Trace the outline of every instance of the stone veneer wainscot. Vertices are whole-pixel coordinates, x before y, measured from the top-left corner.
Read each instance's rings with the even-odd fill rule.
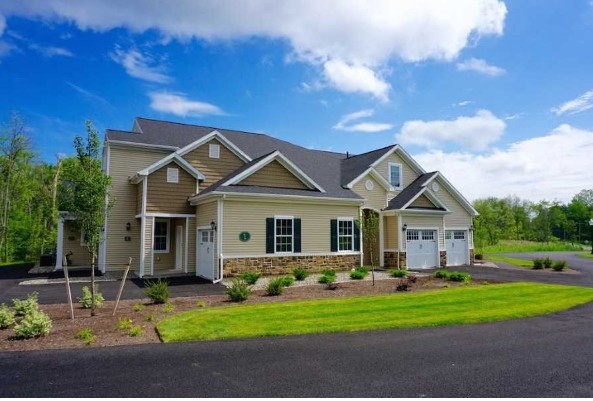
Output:
[[[294,268],[299,267],[304,269],[309,272],[319,272],[326,269],[343,270],[348,270],[360,266],[360,255],[355,254],[349,255],[333,255],[311,256],[277,256],[234,258],[225,258],[223,269],[225,277],[233,277],[249,271],[256,271],[268,275],[291,274]]]

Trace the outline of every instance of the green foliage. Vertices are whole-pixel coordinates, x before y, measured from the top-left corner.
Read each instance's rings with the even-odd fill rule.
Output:
[[[324,269],[326,270],[322,270],[321,273],[322,275],[327,276],[336,277],[336,271],[331,269]]]
[[[497,253],[512,253],[535,252],[548,252],[571,251],[577,251],[583,249],[579,246],[576,246],[569,243],[557,242],[541,243],[529,241],[501,240],[498,244],[485,247],[485,250],[489,257]]]
[[[293,269],[293,274],[296,280],[298,281],[302,281],[306,279],[309,275],[309,274],[305,269],[298,267]]]
[[[363,266],[351,270],[350,274],[350,278],[354,280],[361,280],[365,278],[368,274],[368,268]]]
[[[0,308],[0,329],[5,329],[15,323],[15,313],[6,305],[1,303]]]
[[[15,314],[18,318],[32,313],[38,310],[39,305],[38,304],[38,292],[33,292],[28,294],[26,299],[22,300],[18,299],[13,299],[13,306]]]
[[[533,260],[533,269],[539,270],[544,268],[543,259],[539,258],[537,258]]]
[[[379,233],[379,216],[376,212],[369,210],[365,210],[362,221],[361,233],[364,240],[365,244],[374,244],[377,242]],[[366,245],[365,252],[368,250],[370,258],[371,265],[374,266],[379,264],[379,255],[376,255],[374,247]]]
[[[545,257],[543,260],[543,267],[546,269],[550,269],[552,267],[553,263],[553,262],[549,257]]]
[[[516,266],[521,267],[532,267],[532,261],[524,259],[508,257],[504,256],[496,255],[490,255],[489,254],[488,259],[493,262],[502,262]]]
[[[329,274],[322,274],[318,279],[318,283],[321,284],[331,284],[335,282],[336,280],[336,276],[334,273],[333,275]]]
[[[92,329],[90,328],[84,328],[80,330],[79,330],[75,336],[75,338],[84,341],[86,345],[90,345],[95,342],[95,337]]]
[[[441,269],[436,269],[434,277],[437,278],[449,279],[451,273],[449,270]]]
[[[133,310],[136,312],[140,312],[144,310],[145,308],[146,307],[142,304],[138,303],[133,306]]]
[[[171,313],[174,311],[175,307],[172,303],[168,302],[163,305],[162,310],[165,313]]]
[[[282,294],[284,289],[284,282],[283,277],[279,277],[277,278],[271,279],[268,283],[265,289],[265,291],[266,295],[271,296],[277,296]]]
[[[207,306],[206,302],[202,300],[198,300],[197,302],[196,300],[195,306],[198,308],[203,308]]]
[[[78,298],[79,302],[84,309],[90,309],[92,305],[92,297],[90,289],[88,286],[82,286],[82,296]],[[95,292],[94,296],[95,300],[95,307],[99,308],[104,304],[104,299],[101,293],[99,292],[98,285],[95,285]]]
[[[133,324],[133,320],[129,318],[123,317],[119,319],[118,325],[118,329],[124,331],[129,330],[132,326]]]
[[[399,269],[394,269],[389,272],[390,276],[396,278],[403,278],[407,276],[408,275],[408,271],[407,270]]]
[[[448,280],[458,282],[469,283],[471,280],[471,275],[467,273],[454,271],[455,272],[451,272],[448,278]]]
[[[26,339],[44,336],[49,334],[52,324],[50,317],[46,314],[38,310],[30,310],[14,327],[14,331],[17,338],[22,339]]]
[[[248,285],[252,285],[256,284],[256,283],[261,276],[261,273],[253,272],[245,272],[240,275],[240,278],[244,280]]]
[[[155,321],[156,319],[154,315],[155,314],[148,314],[150,315],[146,315],[144,318],[145,321],[150,322]]]
[[[248,299],[251,292],[249,285],[243,279],[239,278],[234,278],[231,285],[226,291],[226,293],[232,302],[242,302]]]
[[[483,255],[479,253],[477,253],[476,255],[475,253],[475,257],[474,255],[475,260],[483,260]]]
[[[293,285],[294,283],[294,278],[291,276],[283,276],[282,278],[281,276],[282,284],[285,287],[289,287]]]
[[[131,337],[136,337],[142,335],[144,332],[143,326],[137,325],[132,327],[128,329],[128,335]]]
[[[567,269],[567,262],[564,260],[560,261],[555,261],[552,266],[553,270],[556,271],[563,271],[566,267]]]
[[[166,303],[170,296],[170,292],[168,286],[168,284],[166,280],[159,279],[155,281],[147,281],[145,289],[145,295],[149,297],[153,302],[157,304]]]

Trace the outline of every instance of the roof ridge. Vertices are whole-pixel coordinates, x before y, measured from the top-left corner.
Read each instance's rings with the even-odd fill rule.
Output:
[[[370,153],[375,152],[386,149],[391,148],[392,148],[398,144],[389,144],[391,145],[384,146],[384,147],[372,150],[362,153],[354,155],[350,155],[347,159],[344,160],[349,160],[358,157],[362,156],[367,155]]]

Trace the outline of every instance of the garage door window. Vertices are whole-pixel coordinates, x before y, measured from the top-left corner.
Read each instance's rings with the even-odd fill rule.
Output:
[[[454,231],[454,239],[465,240],[465,231]]]
[[[419,231],[417,230],[408,230],[407,233],[407,239],[408,241],[419,240]]]
[[[422,239],[425,240],[434,240],[434,231],[422,231]]]

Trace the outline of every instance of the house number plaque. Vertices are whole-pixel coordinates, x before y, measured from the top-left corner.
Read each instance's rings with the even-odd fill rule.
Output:
[[[239,237],[240,241],[245,242],[249,241],[250,237],[250,233],[245,231],[239,234]]]

